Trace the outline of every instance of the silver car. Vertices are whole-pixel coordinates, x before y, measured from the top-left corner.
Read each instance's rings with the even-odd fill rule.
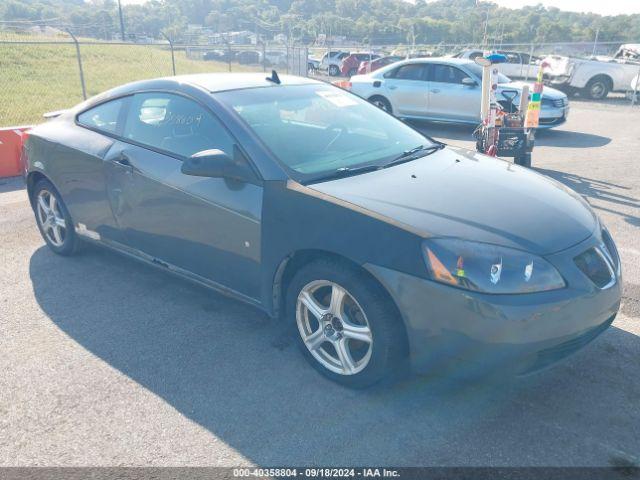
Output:
[[[452,58],[420,58],[400,61],[368,74],[351,77],[349,90],[398,117],[460,123],[476,124],[480,122],[481,85],[482,69],[471,60]],[[552,128],[565,122],[569,112],[569,104],[567,95],[553,88],[545,87],[543,92],[539,128]],[[506,76],[499,74],[497,96],[500,103],[506,108],[510,108],[509,98],[513,98],[513,104],[517,106],[524,82],[513,82]]]

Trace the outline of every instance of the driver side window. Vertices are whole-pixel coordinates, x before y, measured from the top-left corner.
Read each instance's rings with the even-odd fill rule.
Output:
[[[219,149],[230,154],[233,150],[233,140],[226,130],[211,113],[195,101],[180,95],[165,93],[145,93],[134,95],[128,113],[123,135],[126,138],[146,146],[164,151],[172,155],[185,158],[203,150],[214,149]]]
[[[469,78],[468,75],[458,68],[453,66],[447,65],[442,65],[434,64],[431,75],[431,81],[435,82],[455,84],[461,84],[465,78]]]

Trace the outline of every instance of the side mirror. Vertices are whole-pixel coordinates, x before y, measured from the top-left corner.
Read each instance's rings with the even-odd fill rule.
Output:
[[[255,176],[248,165],[236,162],[226,152],[216,149],[200,151],[183,161],[181,172],[186,175],[217,178],[223,178],[253,183],[255,182]]]
[[[474,87],[478,85],[478,83],[473,79],[469,77],[464,77],[466,78],[463,78],[461,83],[465,86],[470,87]]]

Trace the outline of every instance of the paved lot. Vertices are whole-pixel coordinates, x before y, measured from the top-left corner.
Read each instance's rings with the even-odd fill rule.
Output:
[[[562,181],[584,195],[609,226],[620,248],[626,282],[624,305],[613,326],[594,343],[554,369],[529,378],[460,383],[441,378],[413,378],[391,387],[351,392],[328,382],[312,371],[293,346],[286,344],[281,327],[258,311],[109,252],[89,247],[78,258],[59,258],[44,248],[19,181],[0,181],[0,366],[0,465],[281,465],[285,464],[358,465],[629,465],[640,461],[640,109],[575,101],[569,122],[560,129],[540,135],[533,162],[540,172]],[[458,145],[471,145],[471,129],[425,125],[434,136]]]

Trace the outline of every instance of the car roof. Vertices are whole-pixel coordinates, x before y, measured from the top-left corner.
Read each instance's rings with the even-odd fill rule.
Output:
[[[269,74],[261,73],[203,73],[157,78],[137,81],[115,87],[88,99],[69,110],[77,113],[105,101],[125,95],[156,89],[173,89],[180,90],[180,86],[194,88],[212,93],[233,90],[256,88],[278,87],[278,85],[266,79]],[[320,81],[292,75],[279,75],[281,85],[319,85],[325,83]]]
[[[172,77],[168,77],[162,80],[172,80],[179,84],[187,83],[204,89],[212,93],[223,91],[249,88],[266,87],[274,86],[276,84],[266,79],[270,74],[260,73],[208,73],[181,75]],[[280,81],[280,85],[293,85],[318,84],[322,82],[308,78],[290,75],[279,75]]]
[[[421,63],[436,63],[441,64],[463,66],[472,64],[476,64],[473,61],[465,58],[441,57],[423,57],[421,58],[414,58],[402,60],[393,63],[374,72],[373,75],[381,75],[402,65]]]
[[[467,65],[475,62],[465,58],[443,57],[419,57],[401,61],[404,63],[441,63],[453,65]]]

